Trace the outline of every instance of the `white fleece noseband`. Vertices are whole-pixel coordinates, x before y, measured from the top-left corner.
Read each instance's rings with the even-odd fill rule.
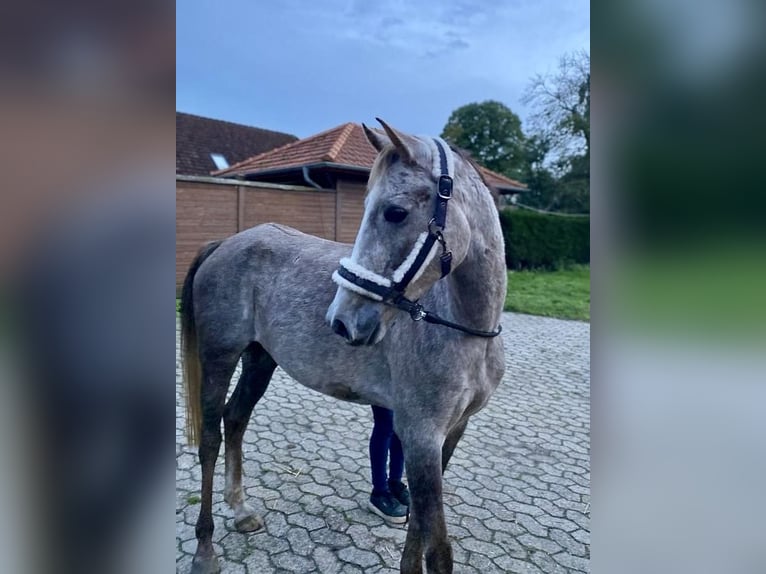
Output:
[[[420,234],[406,258],[399,267],[395,269],[390,279],[364,267],[350,258],[342,258],[339,265],[360,278],[385,288],[399,283],[410,272],[417,259],[431,232],[429,231]],[[421,140],[429,146],[433,159],[432,172],[437,179],[443,176],[451,177],[454,172],[454,157],[447,143],[440,138],[421,138]],[[336,270],[332,276],[333,281],[340,286],[377,301],[383,301],[382,296],[346,279]],[[408,283],[417,281],[432,261],[437,251],[438,244],[435,242]],[[441,145],[444,152],[440,154],[439,145]]]

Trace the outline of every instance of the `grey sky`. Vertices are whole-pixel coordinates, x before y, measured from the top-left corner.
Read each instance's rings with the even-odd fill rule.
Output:
[[[376,115],[411,133],[439,134],[452,110],[470,102],[494,99],[503,102],[524,119],[528,113],[519,100],[531,76],[553,71],[562,53],[589,48],[590,21],[588,0],[453,0],[417,2],[394,0],[291,0],[267,2],[263,0],[183,0],[177,3],[177,110],[292,133],[301,138],[348,121],[371,123]]]

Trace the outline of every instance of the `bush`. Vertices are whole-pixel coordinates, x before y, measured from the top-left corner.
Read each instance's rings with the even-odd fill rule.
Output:
[[[509,269],[530,269],[537,268],[558,269],[574,263],[589,263],[590,255],[590,238],[589,217],[571,217],[545,214],[519,209],[501,209],[499,213],[505,241],[506,264]]]

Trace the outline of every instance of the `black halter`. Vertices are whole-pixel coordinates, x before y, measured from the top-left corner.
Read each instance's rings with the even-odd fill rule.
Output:
[[[444,319],[426,310],[417,302],[406,298],[405,291],[425,264],[436,242],[441,245],[440,265],[442,278],[451,272],[452,254],[448,249],[442,232],[446,225],[447,207],[453,192],[453,180],[449,173],[446,151],[441,141],[435,138],[434,142],[438,151],[440,175],[438,181],[434,214],[428,224],[427,234],[412,262],[398,281],[391,281],[371,273],[367,273],[371,278],[364,277],[365,273],[359,273],[344,266],[343,260],[336,273],[338,277],[359,288],[354,290],[367,297],[379,300],[385,304],[407,312],[414,321],[423,320],[428,323],[443,325],[471,335],[490,338],[498,336],[502,330],[502,325],[494,331],[483,331],[463,326]],[[333,277],[340,284],[344,283]]]

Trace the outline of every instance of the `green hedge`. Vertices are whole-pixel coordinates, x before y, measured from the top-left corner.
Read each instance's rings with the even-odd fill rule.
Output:
[[[590,238],[589,217],[572,217],[543,214],[527,210],[506,208],[499,211],[505,241],[506,263],[509,269],[525,269],[540,268],[557,269],[572,263],[589,263],[590,253]]]

